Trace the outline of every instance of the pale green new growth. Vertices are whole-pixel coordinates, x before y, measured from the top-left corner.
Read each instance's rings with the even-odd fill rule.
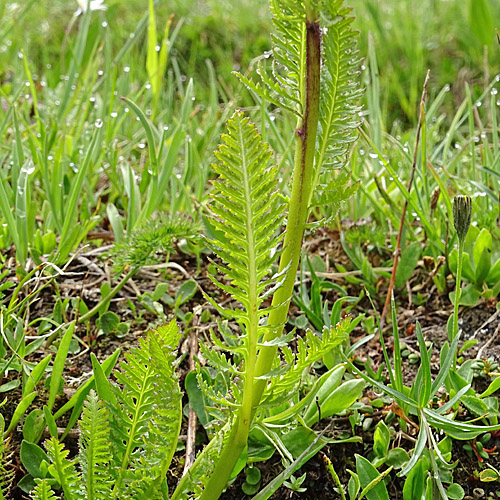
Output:
[[[60,443],[56,438],[51,438],[46,443],[45,447],[51,463],[48,469],[50,473],[57,481],[60,485],[63,492],[65,500],[72,500],[78,498],[77,495],[79,490],[78,485],[81,478],[77,472],[74,463],[68,459],[69,450],[64,449],[64,445]]]
[[[45,480],[40,481],[31,494],[31,498],[34,500],[59,500],[60,497],[57,497],[54,493],[48,482],[44,479]]]
[[[80,450],[79,458],[81,466],[82,478],[85,485],[88,500],[97,500],[101,498],[108,498],[111,492],[111,479],[109,465],[111,460],[110,445],[109,447],[110,434],[107,411],[101,404],[95,391],[91,391],[85,403],[80,428],[81,432],[79,444]]]
[[[256,338],[259,319],[268,311],[259,309],[265,297],[276,283],[275,277],[270,277],[272,264],[276,261],[276,252],[281,241],[280,228],[283,217],[283,209],[280,205],[276,187],[276,167],[270,167],[272,151],[262,141],[253,124],[238,111],[227,123],[229,133],[222,136],[223,143],[215,154],[220,163],[213,166],[220,178],[215,183],[210,208],[214,216],[212,220],[216,229],[223,231],[225,239],[210,241],[211,246],[225,264],[217,264],[217,268],[230,282],[227,286],[212,275],[211,278],[220,288],[233,296],[242,306],[242,310],[227,311],[248,330],[254,328],[252,332]]]
[[[2,439],[0,442],[0,500],[6,499],[10,489],[10,487],[14,478],[14,471],[11,467],[11,453],[9,453],[8,444],[7,440],[3,440],[1,437],[4,433],[5,425],[4,417],[0,414],[0,439]]]
[[[214,167],[218,176],[211,206],[214,226],[224,234],[210,245],[223,263],[214,264],[225,280],[212,276],[213,281],[240,304],[225,310],[212,299],[208,299],[223,315],[239,322],[242,331],[230,339],[231,347],[212,334],[213,345],[222,352],[215,352],[202,345],[202,352],[209,365],[229,376],[229,391],[225,395],[216,391],[199,376],[199,386],[214,405],[209,411],[226,422],[229,435],[209,480],[204,486],[201,500],[215,500],[220,496],[238,459],[245,448],[252,423],[269,407],[284,401],[298,386],[306,368],[345,339],[349,320],[318,337],[309,332],[305,341],[299,340],[296,356],[287,345],[294,334],[283,334],[302,249],[302,241],[312,207],[328,204],[330,216],[335,214],[341,201],[346,199],[357,189],[348,185],[349,175],[332,173],[331,167],[342,168],[357,126],[357,102],[360,92],[356,78],[358,65],[350,10],[342,6],[342,1],[303,0],[270,0],[276,34],[273,38],[272,62],[270,72],[262,63],[258,65],[256,82],[238,73],[238,78],[265,101],[293,114],[297,120],[295,135],[295,160],[289,205],[282,206],[275,191],[276,170],[268,167],[272,152],[261,141],[255,129],[241,113],[236,113],[228,123],[228,131],[216,155],[220,162]],[[183,498],[188,481],[182,480],[173,498]],[[283,243],[281,223],[286,216],[286,228]],[[272,296],[271,305],[262,306],[266,296]],[[270,269],[279,263],[274,277]],[[245,364],[238,364],[242,356]],[[197,462],[191,469],[196,472]]]
[[[182,405],[180,388],[174,372],[175,354],[180,338],[177,324],[173,321],[168,325],[149,332],[146,339],[140,339],[139,348],[132,349],[120,365],[121,371],[115,370],[115,377],[122,385],[122,389],[112,385],[104,378],[97,381],[97,393],[91,391],[85,404],[80,424],[81,436],[79,444],[80,452],[76,460],[70,461],[67,457],[69,452],[54,437],[47,441],[45,445],[50,462],[48,470],[61,486],[65,500],[80,499],[107,500],[114,499],[153,500],[163,498],[166,489],[165,477],[176,447],[182,416]],[[50,484],[44,479],[33,492],[32,499],[52,498]]]

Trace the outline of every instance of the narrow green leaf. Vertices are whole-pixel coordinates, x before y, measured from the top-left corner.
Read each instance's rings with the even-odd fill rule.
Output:
[[[15,410],[8,428],[4,433],[4,439],[7,437],[17,424],[28,408],[31,403],[37,395],[37,391],[31,393],[24,396],[17,406]]]
[[[490,384],[486,390],[478,396],[481,398],[484,398],[489,396],[494,393],[500,389],[500,376],[497,376]]]
[[[54,416],[56,420],[69,410],[77,406],[80,408],[76,413],[76,418],[73,423],[74,424],[80,415],[82,404],[90,390],[94,387],[95,383],[94,375],[92,375],[75,393],[67,403],[63,407],[58,410]],[[107,378],[113,369],[122,350],[118,349],[102,363],[102,368]],[[73,414],[69,421],[71,422],[73,418]]]
[[[427,440],[427,435],[423,424],[420,429],[416,444],[411,458],[404,468],[397,474],[400,477],[407,475],[415,466],[420,458],[425,448]]]
[[[356,469],[360,482],[362,490],[360,495],[359,500],[366,496],[367,500],[389,500],[387,489],[383,480],[386,474],[390,472],[392,468],[387,469],[384,474],[380,474],[374,466],[365,458],[357,454],[356,455]]]
[[[52,357],[52,354],[49,354],[38,363],[37,364],[30,373],[23,389],[23,396],[29,393],[33,392],[37,384],[39,383],[45,372],[46,368]]]
[[[403,488],[403,500],[422,500],[425,496],[425,471],[423,465],[423,461],[420,459],[413,469],[409,473],[405,481]]]
[[[118,404],[117,400],[115,395],[111,389],[110,384],[105,374],[94,353],[91,353],[91,360],[94,373],[96,388],[98,394],[101,399],[107,402],[112,406],[116,408]]]
[[[61,383],[64,367],[75,327],[75,322],[73,321],[68,327],[60,342],[56,356],[54,361],[50,383],[49,393],[49,397],[47,405],[50,411],[51,411],[54,405]]]

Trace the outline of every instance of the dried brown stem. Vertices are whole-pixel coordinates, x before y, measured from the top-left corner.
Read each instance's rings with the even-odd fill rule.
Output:
[[[394,253],[394,258],[392,272],[388,290],[380,322],[383,327],[395,282],[397,269],[401,252],[401,241],[408,204],[408,200],[405,201],[401,217],[400,225],[397,237],[396,246]],[[415,174],[416,168],[419,142],[422,124],[425,114],[425,109],[424,109],[427,92],[427,87],[429,79],[430,70],[428,70],[425,79],[420,104],[420,108],[419,117],[416,134],[416,139],[413,157],[412,169],[408,186],[408,194],[410,194]]]
[[[187,432],[185,465],[184,468],[183,475],[185,475],[194,462],[196,457],[196,450],[195,446],[197,425],[197,416],[190,404],[189,406],[188,427]],[[190,371],[194,371],[196,369],[195,362],[195,357],[198,352],[198,337],[196,331],[196,327],[191,329],[189,336],[189,367]],[[198,321],[198,317],[195,316],[194,321]]]

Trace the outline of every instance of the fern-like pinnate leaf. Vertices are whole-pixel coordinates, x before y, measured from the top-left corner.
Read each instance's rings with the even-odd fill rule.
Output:
[[[360,123],[358,115],[360,107],[358,102],[362,94],[358,80],[360,60],[356,46],[356,32],[352,26],[354,19],[350,14],[351,10],[343,5],[343,0],[316,0],[307,2],[303,0],[271,0],[270,4],[276,33],[272,36],[273,46],[271,54],[271,72],[267,71],[262,62],[258,64],[256,80],[237,74],[238,78],[250,89],[268,102],[291,112],[301,119],[303,115],[305,99],[305,76],[306,54],[306,17],[307,3],[321,14],[318,20],[322,35],[321,81],[318,136],[314,165],[313,191],[315,198],[311,202],[311,206],[338,204],[343,200],[342,194],[348,197],[352,192],[340,192],[337,184],[333,190],[330,170],[342,168],[345,164],[347,154],[357,135],[357,129]]]
[[[81,431],[79,444],[80,450],[79,459],[81,466],[82,476],[86,492],[86,498],[89,500],[98,500],[108,498],[111,492],[111,484],[112,480],[109,465],[111,461],[111,455],[109,443],[110,433],[107,410],[99,400],[96,391],[91,391],[84,404],[83,414],[80,424]]]
[[[236,112],[227,123],[228,133],[222,136],[222,143],[215,154],[220,163],[213,166],[218,176],[218,180],[214,182],[211,207],[214,227],[224,233],[225,241],[214,241],[208,242],[224,263],[217,265],[218,270],[229,280],[229,284],[225,284],[212,277],[215,283],[240,303],[243,308],[243,313],[233,312],[236,319],[248,329],[251,315],[258,319],[267,312],[260,308],[267,290],[276,284],[276,278],[271,272],[281,240],[280,229],[283,218],[283,209],[276,190],[277,169],[270,166],[272,151],[263,142],[254,125],[240,112]]]
[[[0,500],[3,500],[9,498],[10,487],[14,478],[14,472],[11,461],[12,456],[12,452],[9,450],[8,441],[3,438],[5,427],[5,421],[3,415],[0,414]]]
[[[37,485],[31,493],[31,498],[34,500],[59,500],[59,497],[56,496],[52,489],[47,480],[44,479],[39,481]]]
[[[250,89],[267,101],[281,108],[289,111],[300,118],[304,111],[302,97],[305,83],[302,78],[305,53],[305,9],[304,2],[296,0],[270,0],[270,8],[273,16],[272,20],[276,31],[272,38],[273,46],[271,54],[265,54],[266,59],[272,54],[272,66],[270,75],[264,65],[260,62],[257,68],[257,82],[241,74],[236,73],[237,77]]]
[[[47,469],[50,473],[57,481],[60,485],[63,492],[65,500],[77,500],[84,498],[80,490],[81,480],[81,476],[76,472],[75,463],[71,461],[67,458],[69,454],[69,450],[65,449],[63,444],[59,442],[56,438],[50,438],[45,444],[46,451],[51,463]]]
[[[130,488],[136,492],[131,498],[139,500],[152,500],[158,497],[162,481],[164,480],[175,451],[182,422],[182,394],[177,380],[174,375],[175,359],[174,353],[180,339],[176,323],[173,321],[167,326],[158,327],[155,334],[149,336],[149,345],[150,357],[155,376],[155,392],[156,404],[148,424],[147,438],[145,441],[144,452],[132,465],[137,478],[132,484]]]
[[[141,227],[134,230],[121,243],[116,244],[112,252],[115,272],[121,272],[128,266],[134,269],[138,269],[142,266],[156,264],[162,256],[174,250],[176,241],[183,238],[195,240],[200,232],[199,224],[186,215],[178,215],[174,217],[164,213],[159,213]]]
[[[276,406],[288,400],[291,395],[296,392],[297,388],[301,381],[305,370],[333,349],[345,341],[348,337],[348,333],[351,321],[349,316],[334,327],[324,329],[321,336],[314,334],[310,329],[306,333],[305,338],[299,337],[297,341],[297,351],[295,354],[288,345],[281,346],[281,357],[278,357],[273,373],[269,374],[270,383],[265,390],[261,403],[262,407]],[[284,370],[280,369],[283,366],[287,368]]]
[[[357,134],[357,128],[360,123],[358,116],[360,109],[358,102],[362,94],[358,80],[360,60],[356,46],[356,38],[357,32],[351,27],[354,19],[350,14],[350,8],[343,6],[343,0],[330,0],[324,2],[322,21],[323,33],[322,42],[323,50],[321,82],[320,117],[321,127],[318,134],[318,147],[316,155],[316,164],[319,168],[325,165],[338,169],[344,165],[346,155]]]
[[[174,374],[174,352],[181,338],[175,320],[166,327],[161,327],[156,331],[148,331],[148,339],[139,339],[139,348],[132,349],[126,356],[126,361],[120,364],[121,371],[115,371],[115,375],[122,388],[114,388],[118,404],[115,408],[110,406],[113,455],[113,462],[117,472],[112,494],[112,498],[121,499],[129,498],[149,500],[155,499],[166,473],[175,449],[182,416],[180,387]]]
[[[175,371],[176,366],[175,353],[181,338],[175,319],[170,324],[148,332],[146,339],[141,339],[137,348],[131,350],[120,365],[121,370],[114,370],[115,377],[123,384],[122,388],[112,386],[112,394],[104,380],[97,384],[98,390],[102,389],[106,402],[99,400],[95,392],[91,391],[84,405],[83,415],[79,425],[81,432],[79,456],[73,461],[67,460],[68,452],[57,439],[52,438],[44,444],[51,463],[47,470],[60,485],[66,500],[159,500],[165,498],[166,485],[165,477],[175,451],[182,420],[182,396]],[[49,482],[40,482],[32,494],[32,499],[53,498]],[[77,465],[81,468],[81,473],[77,473]]]

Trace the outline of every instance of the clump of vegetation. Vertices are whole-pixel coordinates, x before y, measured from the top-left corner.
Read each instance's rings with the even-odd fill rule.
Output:
[[[275,494],[332,498],[388,500],[396,488],[406,500],[421,498],[462,499],[467,495],[494,494],[500,466],[497,459],[499,366],[497,349],[500,276],[498,94],[498,80],[490,63],[497,39],[492,21],[497,7],[486,0],[454,1],[455,10],[426,2],[414,9],[405,2],[352,2],[357,19],[342,0],[190,1],[175,5],[128,3],[83,0],[74,5],[0,4],[1,130],[3,160],[0,169],[0,392],[7,396],[0,404],[0,498],[37,498],[219,499],[223,494],[264,500]],[[276,466],[272,480],[258,468],[265,461]],[[321,480],[312,482],[306,470],[313,459]]]

